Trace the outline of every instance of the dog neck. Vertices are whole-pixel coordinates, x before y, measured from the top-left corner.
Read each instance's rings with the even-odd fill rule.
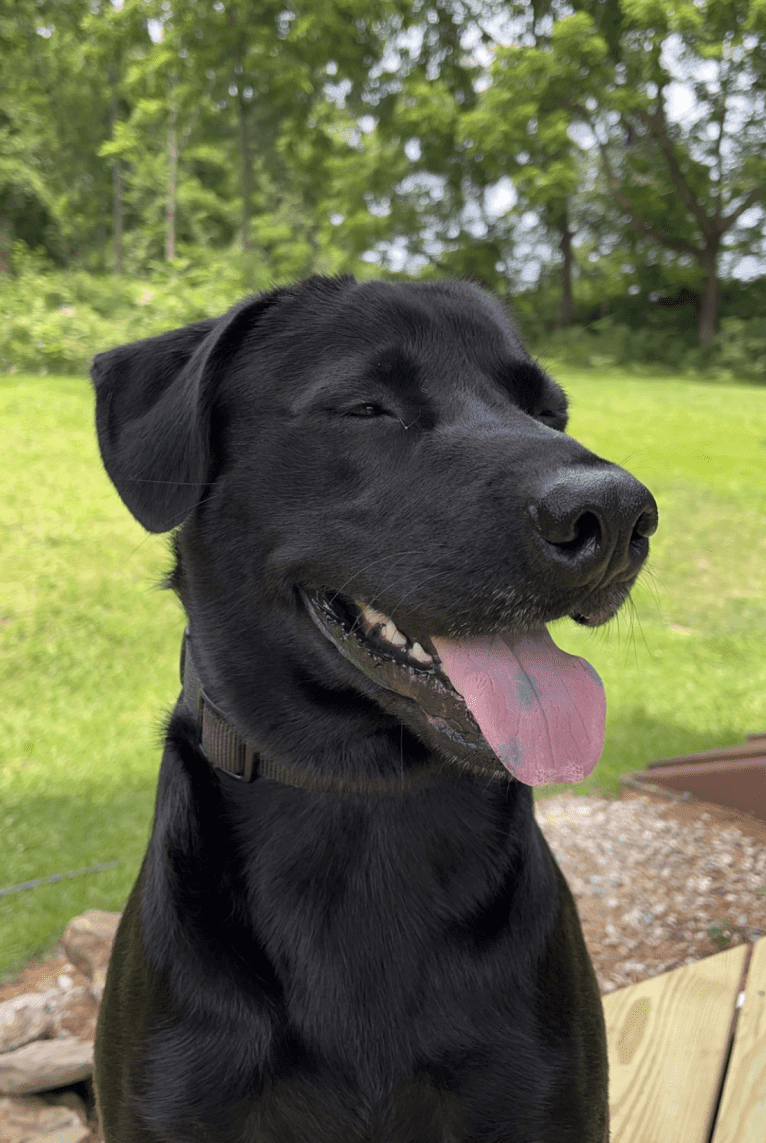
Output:
[[[308,774],[293,762],[253,739],[242,735],[233,727],[225,715],[204,691],[194,662],[191,633],[187,626],[183,636],[180,665],[182,688],[181,699],[197,725],[201,749],[211,765],[245,782],[251,782],[258,778],[267,778],[289,786],[311,791],[342,794],[401,793],[426,780],[441,776],[450,768],[448,763],[437,760],[409,769],[389,778],[374,778],[369,776],[353,779],[331,775]]]

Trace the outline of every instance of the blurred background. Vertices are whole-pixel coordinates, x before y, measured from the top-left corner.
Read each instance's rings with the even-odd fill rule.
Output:
[[[766,10],[758,0],[717,1],[593,0],[518,4],[484,0],[212,0],[9,0],[0,6],[0,272],[4,277],[0,362],[5,368],[81,372],[97,346],[224,310],[243,293],[314,273],[467,275],[513,298],[527,335],[535,345],[577,362],[640,361],[762,380],[766,369],[766,277],[763,224],[766,195]]]
[[[155,589],[170,565],[166,538],[146,535],[121,504],[99,465],[87,364],[97,350],[223,312],[244,295],[314,273],[472,279],[509,300],[526,341],[571,395],[573,435],[648,483],[660,505],[660,526],[648,568],[619,620],[595,632],[557,624],[556,641],[593,662],[606,682],[609,705],[607,748],[588,788],[616,793],[619,775],[662,757],[734,743],[766,728],[766,11],[763,0],[595,0],[518,4],[481,0],[214,0],[0,0],[0,452],[4,466],[0,589],[0,973],[51,948],[70,917],[89,908],[121,909],[145,848],[151,817],[163,721],[175,698],[183,616],[173,596]],[[103,864],[96,872],[6,893],[24,883]]]

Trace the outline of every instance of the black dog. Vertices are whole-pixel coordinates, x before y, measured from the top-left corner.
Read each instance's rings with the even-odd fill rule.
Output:
[[[249,300],[225,316],[99,355],[93,365],[103,462],[127,506],[150,532],[178,529],[173,580],[189,618],[181,698],[169,723],[150,846],[116,938],[97,1036],[97,1086],[107,1143],[598,1143],[608,1139],[606,1048],[600,998],[570,893],[534,820],[530,784],[580,777],[596,763],[603,729],[603,690],[589,665],[557,651],[543,625],[564,615],[595,626],[615,615],[646,557],[657,508],[643,485],[565,435],[565,395],[528,356],[500,306],[468,284],[359,283],[317,278]]]

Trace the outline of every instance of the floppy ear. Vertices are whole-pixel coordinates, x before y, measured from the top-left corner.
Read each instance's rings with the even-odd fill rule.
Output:
[[[165,532],[181,522],[202,497],[210,466],[210,415],[218,385],[237,346],[261,313],[276,303],[279,291],[261,297],[248,299],[221,318],[198,322],[177,330],[98,354],[93,360],[91,372],[96,392],[96,424],[103,463],[123,501],[142,525],[151,532]]]

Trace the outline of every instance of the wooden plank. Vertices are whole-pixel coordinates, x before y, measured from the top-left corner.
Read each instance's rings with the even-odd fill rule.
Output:
[[[604,997],[610,1070],[611,1143],[706,1143],[726,1059],[737,996],[746,949],[744,945],[618,991]]]
[[[708,762],[691,765],[669,765],[643,772],[646,779],[655,785],[680,791],[687,791],[698,797],[766,820],[766,753],[761,746],[760,756],[746,759]]]
[[[727,747],[719,747],[689,755],[685,755],[653,761],[647,764],[649,769],[661,768],[665,766],[669,766],[702,763],[720,760],[736,759],[763,756],[766,751],[766,735],[748,735],[746,742]]]
[[[745,989],[745,999],[738,1018],[734,1042],[712,1143],[763,1143],[766,1138],[766,938],[755,943]]]

